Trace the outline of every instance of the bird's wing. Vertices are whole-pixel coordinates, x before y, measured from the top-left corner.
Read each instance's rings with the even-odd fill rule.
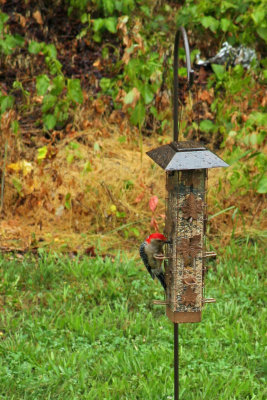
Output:
[[[151,268],[149,264],[148,258],[146,254],[144,249],[144,245],[142,244],[140,247],[139,252],[145,266],[147,270],[153,279],[154,279],[154,275]]]
[[[166,290],[166,284],[165,277],[163,272],[159,272],[161,273],[157,274],[157,277],[164,289]]]

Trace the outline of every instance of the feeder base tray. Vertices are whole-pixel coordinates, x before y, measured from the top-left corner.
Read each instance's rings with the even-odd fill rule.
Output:
[[[166,310],[166,315],[172,322],[177,323],[194,323],[201,322],[201,311],[195,312],[173,312],[167,305]]]

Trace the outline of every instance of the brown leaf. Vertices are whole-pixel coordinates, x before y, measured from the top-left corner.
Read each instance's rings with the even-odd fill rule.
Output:
[[[95,249],[94,246],[89,246],[91,247],[86,248],[84,252],[85,254],[91,257],[96,257]]]
[[[100,58],[96,60],[93,64],[93,66],[97,68],[98,70],[102,70],[103,68],[101,64],[101,62]]]
[[[152,196],[149,201],[149,208],[150,208],[152,212],[154,212],[157,206],[158,202],[158,197],[156,196]]]
[[[33,13],[33,17],[39,25],[43,25],[43,22],[41,14],[39,10],[37,10]]]
[[[26,25],[26,18],[21,14],[17,14],[19,18],[19,22],[22,27],[24,28]]]
[[[135,204],[137,204],[144,198],[145,192],[144,191],[142,192],[138,195],[134,201]]]
[[[208,104],[211,104],[213,101],[213,96],[211,92],[206,90],[204,90],[198,94],[198,98],[203,101],[207,101]]]
[[[206,79],[208,74],[204,67],[201,67],[199,71],[199,75],[198,79],[199,83],[206,83]]]
[[[102,114],[104,112],[105,108],[105,107],[102,100],[100,99],[96,99],[93,103],[93,105],[95,109],[98,112],[96,113]]]
[[[151,219],[151,226],[156,230],[154,231],[159,231],[159,227],[157,222],[155,218],[153,216]]]

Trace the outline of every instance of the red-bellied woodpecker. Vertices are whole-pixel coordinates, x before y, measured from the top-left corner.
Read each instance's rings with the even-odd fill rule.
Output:
[[[169,243],[168,239],[162,234],[158,233],[153,233],[141,244],[140,249],[140,255],[145,266],[153,279],[157,277],[164,289],[166,290],[166,285],[164,273],[161,265],[163,256],[164,256],[163,251],[163,246],[165,243]]]

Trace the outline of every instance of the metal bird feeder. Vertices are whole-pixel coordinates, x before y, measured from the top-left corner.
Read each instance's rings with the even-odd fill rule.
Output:
[[[187,76],[189,89],[193,81],[194,72],[191,68],[190,59],[190,53],[186,31],[182,26],[176,33],[174,49],[174,80],[173,109],[174,129],[172,142],[147,152],[148,156],[162,168],[166,171],[166,189],[167,193],[166,204],[165,235],[170,241],[166,253],[165,262],[166,298],[165,302],[157,302],[157,304],[166,304],[166,316],[174,323],[174,378],[175,400],[179,398],[178,367],[178,323],[200,322],[202,309],[205,303],[215,302],[215,299],[204,299],[204,277],[206,269],[206,258],[217,255],[212,252],[207,252],[205,246],[207,215],[207,177],[209,168],[224,167],[228,166],[223,160],[200,143],[193,141],[178,141],[178,60],[180,33],[182,34],[186,55]]]

